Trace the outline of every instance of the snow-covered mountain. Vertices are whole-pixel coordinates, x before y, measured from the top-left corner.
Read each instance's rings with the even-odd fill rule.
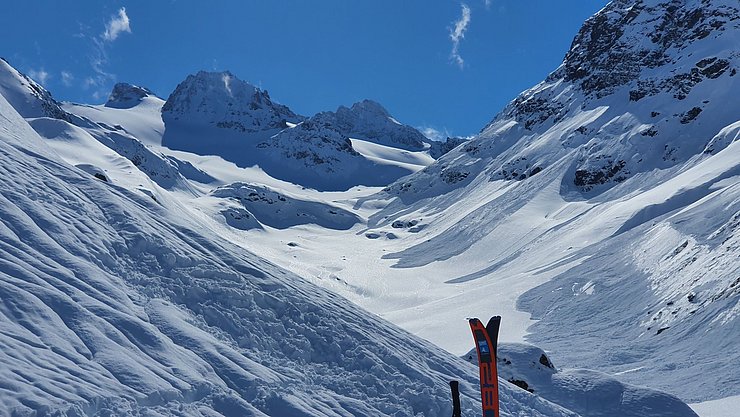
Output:
[[[0,305],[0,372],[3,387],[0,391],[0,416],[148,415],[303,416],[372,415],[433,416],[449,414],[448,379],[461,379],[465,414],[475,413],[476,369],[448,353],[365,312],[340,297],[311,284],[219,236],[207,221],[185,214],[185,208],[167,192],[157,202],[65,163],[11,106],[2,95],[0,99],[0,164],[3,168],[0,191],[0,291],[3,301]],[[563,408],[508,385],[501,389],[507,415],[576,416]]]
[[[738,394],[740,385],[733,363],[740,360],[740,352],[733,348],[740,339],[738,277],[740,273],[738,216],[740,189],[740,74],[740,8],[736,1],[615,0],[583,24],[561,66],[541,83],[521,94],[473,139],[445,155],[424,170],[396,182],[369,204],[387,204],[368,222],[372,233],[394,232],[393,223],[415,221],[425,228],[383,256],[397,268],[420,272],[431,268],[449,275],[436,281],[443,287],[451,285],[462,294],[447,300],[423,300],[385,316],[447,347],[446,337],[431,335],[432,330],[403,317],[409,310],[442,320],[434,312],[454,309],[482,316],[517,307],[532,313],[536,322],[527,338],[548,350],[559,363],[619,373],[620,380],[657,386],[692,402]],[[711,375],[712,384],[685,384],[698,374]],[[444,265],[465,266],[447,271]],[[471,301],[460,309],[460,299]],[[484,284],[487,296],[479,296]]]
[[[740,167],[739,6],[731,0],[616,0],[584,23],[562,65],[544,81],[516,98],[473,139],[431,143],[411,127],[400,124],[377,103],[366,101],[306,118],[271,100],[267,93],[224,72],[191,74],[165,102],[146,88],[118,83],[104,105],[57,103],[45,89],[2,60],[0,70],[0,138],[1,180],[0,277],[0,377],[0,415],[327,415],[449,415],[447,379],[461,379],[465,415],[478,413],[477,369],[432,344],[459,355],[473,344],[464,317],[503,314],[502,340],[541,346],[504,344],[501,349],[502,416],[692,416],[692,411],[668,392],[690,402],[740,395],[740,382],[732,364],[738,361],[740,283]]]
[[[450,414],[447,380],[460,379],[464,413],[473,415],[478,407],[477,369],[461,360],[250,252],[254,244],[223,229],[267,232],[314,224],[322,230],[353,230],[364,219],[337,202],[331,204],[296,193],[277,192],[263,185],[227,181],[219,169],[214,170],[214,187],[207,195],[195,196],[191,193],[207,184],[181,176],[192,188],[167,188],[157,183],[145,164],[134,164],[124,149],[108,144],[113,130],[147,148],[120,126],[111,126],[68,112],[71,122],[46,116],[22,118],[2,94],[0,102],[1,197],[0,259],[6,267],[0,269],[0,315],[0,375],[6,388],[0,391],[0,415],[248,415],[311,416],[361,415],[430,416]],[[501,387],[502,415],[578,416],[570,410],[506,383]],[[63,107],[133,124],[158,102],[147,93],[127,108],[67,104]],[[671,396],[654,416],[693,416],[688,408]],[[171,155],[161,155],[184,175],[197,168]],[[37,105],[21,87],[12,95],[23,109]],[[360,148],[367,154],[381,154],[383,146],[367,142]],[[214,221],[208,210],[219,209],[225,224]],[[287,248],[311,250],[301,243],[289,242]],[[177,154],[200,162],[200,156]],[[134,110],[130,118],[120,110]],[[654,395],[638,388],[635,393]],[[8,81],[7,71],[0,79]]]
[[[179,129],[196,128],[216,128],[228,133],[262,134],[268,136],[287,127],[289,123],[299,123],[304,117],[295,114],[286,106],[273,102],[267,92],[239,79],[229,72],[211,72],[202,71],[187,77],[168,98],[162,109],[162,117],[169,131],[165,135],[163,142],[165,146],[176,149],[205,152],[217,150],[221,150],[220,146],[225,146],[222,139],[205,137],[197,138],[190,135],[181,135]]]
[[[243,167],[257,165],[273,177],[321,190],[345,190],[355,185],[382,186],[412,172],[416,172],[434,160],[428,156],[433,143],[412,127],[399,123],[378,103],[368,100],[357,103],[349,108],[342,106],[335,112],[322,112],[308,119],[292,112],[288,107],[273,102],[266,92],[226,72],[213,73],[201,71],[181,82],[162,108],[162,116],[166,129],[161,144],[171,149],[187,151],[203,155],[218,155]],[[351,138],[384,146],[390,150],[388,159],[368,157],[354,148]],[[396,163],[410,154],[417,164]],[[441,154],[442,145],[434,144],[434,154]]]
[[[369,100],[365,100],[354,104],[349,108],[341,105],[335,112],[323,112],[313,116],[312,121],[317,125],[330,126],[344,136],[351,138],[364,140],[383,145],[395,147],[411,151],[420,151],[428,148],[427,143],[431,141],[418,131],[410,126],[402,124],[392,117],[379,103]]]

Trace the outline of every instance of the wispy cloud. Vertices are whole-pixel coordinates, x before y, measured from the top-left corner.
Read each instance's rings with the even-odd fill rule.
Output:
[[[131,21],[126,12],[125,7],[121,7],[118,12],[112,15],[105,26],[105,30],[97,36],[91,36],[90,38],[94,46],[89,59],[93,74],[83,79],[83,88],[92,90],[92,97],[96,99],[103,97],[105,93],[104,89],[109,86],[107,85],[116,79],[115,74],[110,73],[107,69],[109,58],[108,52],[110,44],[116,40],[123,33],[132,33],[131,26]]]
[[[61,71],[61,80],[64,86],[70,87],[74,81],[74,77],[72,73],[68,71]]]
[[[486,0],[484,1],[485,5],[485,6],[487,10],[490,9],[491,3],[492,5],[492,0]]]
[[[458,65],[461,70],[464,66],[464,60],[459,52],[459,47],[460,43],[464,37],[466,31],[471,20],[471,9],[465,4],[461,2],[461,16],[458,20],[454,22],[454,27],[450,29],[449,35],[452,42],[452,48],[450,56],[451,61]]]
[[[436,141],[445,141],[450,135],[447,129],[439,130],[433,127],[429,126],[423,126],[417,128],[421,133],[429,139]]]
[[[120,34],[124,32],[128,33],[132,33],[130,26],[130,20],[126,13],[125,6],[119,9],[117,15],[112,15],[106,26],[106,28],[101,37],[106,41],[113,41],[117,39]]]
[[[50,79],[51,75],[46,71],[42,68],[37,70],[33,69],[29,70],[28,72],[28,76],[39,83],[45,86],[48,80]]]

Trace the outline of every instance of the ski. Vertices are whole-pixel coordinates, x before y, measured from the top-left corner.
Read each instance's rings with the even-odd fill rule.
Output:
[[[497,342],[501,316],[494,316],[489,321],[487,325],[483,326],[482,322],[476,318],[469,319],[469,323],[474,337],[478,357],[483,417],[499,417],[499,395],[497,369],[496,362]]]

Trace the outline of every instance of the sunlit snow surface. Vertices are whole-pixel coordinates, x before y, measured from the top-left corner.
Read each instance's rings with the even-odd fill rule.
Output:
[[[2,269],[0,405],[49,413],[70,407],[70,414],[147,409],[162,413],[243,415],[450,415],[446,380],[462,378],[466,416],[478,413],[475,368],[347,303],[334,292],[452,353],[462,355],[473,345],[464,317],[503,315],[501,339],[512,342],[530,341],[545,349],[573,384],[536,393],[587,415],[611,415],[583,413],[583,405],[566,402],[577,391],[605,387],[610,399],[627,389],[641,397],[647,392],[623,383],[646,385],[676,394],[704,415],[724,416],[738,394],[740,265],[740,116],[737,112],[738,25],[734,23],[688,47],[668,49],[668,67],[645,69],[639,84],[619,85],[586,93],[564,78],[565,65],[510,105],[475,138],[431,164],[425,150],[411,151],[353,138],[349,143],[372,170],[351,173],[351,185],[364,175],[376,179],[389,169],[415,173],[385,188],[356,186],[340,192],[322,192],[274,178],[259,166],[239,166],[218,157],[162,148],[161,100],[149,96],[130,108],[65,104],[62,109],[86,120],[64,121],[43,94],[35,100],[0,84],[26,122],[2,101]],[[570,415],[561,409],[502,382],[504,415]],[[651,46],[643,32],[661,21],[615,2],[609,18],[637,23],[624,33],[636,49]],[[275,143],[298,152],[313,148],[310,142],[293,148],[298,125],[292,122]],[[661,85],[662,76],[703,74],[682,99],[681,76]],[[686,415],[686,408],[639,411],[634,415]],[[735,1],[714,0],[711,9],[737,11]],[[608,374],[574,371],[568,368],[588,368]],[[643,2],[664,12],[657,0]],[[702,7],[698,1],[686,0],[686,7]]]
[[[447,416],[450,412],[448,380],[460,379],[464,413],[471,415],[478,409],[477,370],[465,361],[362,310],[340,296],[316,286],[245,249],[223,238],[232,229],[192,204],[199,182],[188,179],[193,188],[163,188],[139,170],[149,169],[124,158],[97,142],[65,121],[41,118],[24,119],[0,96],[0,374],[0,416],[132,416],[136,415],[223,416]],[[575,414],[508,384],[502,388],[503,416],[571,416]],[[294,213],[324,211],[318,205],[298,202]],[[221,198],[240,195],[240,188],[231,187]],[[51,138],[43,139],[34,131],[28,121]],[[283,194],[262,194],[281,201]]]
[[[383,206],[356,202],[380,189],[357,187],[343,193],[321,193],[267,178],[259,169],[242,169],[218,159],[153,148],[150,155],[163,155],[155,161],[182,161],[175,165],[186,186],[165,188],[150,179],[151,171],[105,146],[107,135],[96,138],[67,122],[48,118],[29,118],[30,126],[0,97],[0,156],[3,166],[0,241],[0,291],[2,295],[0,330],[0,415],[214,415],[237,416],[449,415],[448,380],[460,379],[464,413],[473,416],[479,408],[476,367],[357,308],[352,304],[253,254],[254,250],[348,296],[356,296],[365,290],[338,277],[353,278],[339,267],[332,273],[315,259],[293,256],[305,251],[328,262],[347,262],[354,250],[382,251],[365,227],[366,218]],[[502,416],[574,416],[578,415],[502,381]],[[225,220],[221,203],[253,216],[243,229]],[[673,399],[653,415],[691,416],[683,404]],[[366,290],[385,281],[376,264],[357,276],[367,277]],[[411,222],[392,229],[400,235],[418,233],[424,225]],[[619,415],[639,415],[639,409],[629,405]],[[465,330],[468,324],[458,316],[449,322]],[[318,274],[306,269],[306,258],[319,267]],[[400,154],[387,160],[398,161],[411,156]],[[391,233],[382,233],[382,240],[393,240]],[[466,333],[460,345],[471,344]],[[377,294],[380,301],[393,294]],[[31,126],[48,137],[41,139]],[[581,388],[589,390],[590,377]],[[269,186],[254,184],[264,179]]]

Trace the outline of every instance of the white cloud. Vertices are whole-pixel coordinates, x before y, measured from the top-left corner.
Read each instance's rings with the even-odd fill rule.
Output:
[[[464,36],[471,19],[471,10],[465,3],[461,3],[462,10],[460,19],[454,22],[454,27],[450,28],[450,32],[449,36],[452,41],[452,50],[449,58],[458,65],[462,69],[464,65],[464,60],[459,52],[459,45]]]
[[[425,126],[417,128],[421,133],[429,139],[436,141],[445,141],[450,135],[447,129],[439,130],[433,127],[429,126]]]
[[[50,74],[47,72],[42,68],[38,70],[29,70],[28,75],[29,77],[37,82],[42,85],[46,85],[46,83],[50,78]]]
[[[487,10],[489,9],[492,3],[492,0],[485,0],[485,6]]]
[[[114,41],[120,34],[124,32],[131,33],[130,22],[129,18],[126,13],[125,7],[122,7],[118,12],[117,16],[113,15],[107,25],[105,31],[102,36],[105,41]]]
[[[61,79],[63,84],[68,87],[72,85],[74,78],[73,74],[67,71],[61,71]]]
[[[94,87],[98,84],[95,78],[91,77],[87,77],[83,82],[83,87],[86,91],[87,90],[92,87]]]

